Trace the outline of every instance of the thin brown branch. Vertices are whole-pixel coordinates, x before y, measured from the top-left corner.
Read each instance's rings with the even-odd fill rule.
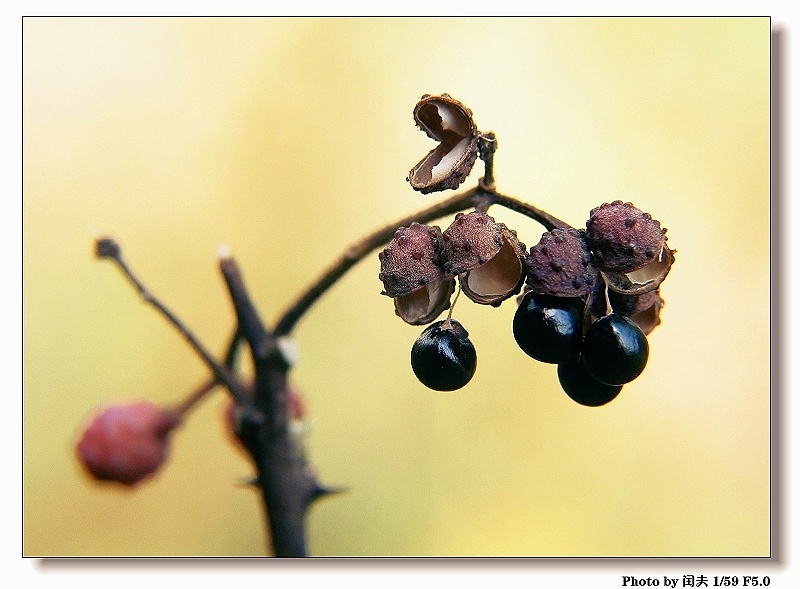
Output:
[[[567,229],[572,227],[569,224],[548,213],[545,211],[518,199],[511,197],[492,191],[490,198],[490,203],[507,208],[530,218],[536,221],[542,225],[548,230],[559,229]]]
[[[420,211],[402,218],[368,235],[351,246],[308,287],[283,313],[277,321],[273,333],[276,337],[289,334],[306,311],[353,266],[370,253],[390,241],[398,228],[409,226],[412,222],[427,223],[445,216],[473,207],[481,206],[487,208],[494,204],[507,208],[533,219],[549,230],[557,228],[570,228],[568,224],[540,209],[517,199],[498,193],[486,185],[483,178],[479,186],[465,192],[457,194]],[[489,174],[490,165],[486,165]]]
[[[371,252],[389,242],[398,228],[410,225],[413,222],[426,223],[473,206],[478,195],[482,193],[481,189],[475,188],[466,192],[458,194],[411,215],[407,216],[372,233],[349,247],[340,258],[333,263],[322,275],[307,288],[294,303],[290,305],[276,323],[273,333],[277,336],[288,335],[302,316],[322,294],[353,266]]]

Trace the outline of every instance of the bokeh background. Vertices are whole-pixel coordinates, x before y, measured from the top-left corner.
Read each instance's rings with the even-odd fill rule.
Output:
[[[218,245],[229,245],[266,320],[271,322],[310,280],[359,237],[440,198],[416,194],[404,180],[408,171],[434,144],[415,128],[410,112],[421,94],[447,92],[471,107],[480,128],[498,133],[497,187],[581,227],[593,206],[616,199],[630,200],[665,225],[678,260],[664,286],[663,324],[650,335],[651,357],[644,373],[608,406],[592,409],[573,404],[559,388],[555,367],[528,360],[511,337],[512,301],[495,310],[462,299],[455,310],[478,350],[479,370],[467,388],[448,394],[430,392],[414,379],[407,356],[419,329],[401,323],[380,291],[377,255],[362,261],[309,312],[295,330],[301,358],[293,373],[313,419],[308,452],[324,483],[350,489],[313,507],[309,519],[309,545],[314,555],[381,556],[766,556],[770,550],[770,385],[769,18],[612,19],[138,19],[26,18],[23,22],[23,298],[23,550],[25,555],[257,556],[267,551],[258,496],[244,485],[253,470],[227,439],[221,417],[226,401],[221,389],[208,398],[175,436],[168,465],[154,480],[132,492],[98,485],[83,476],[72,445],[90,413],[106,402],[148,398],[167,405],[178,401],[206,378],[207,371],[178,334],[138,298],[111,263],[93,260],[92,243],[97,234],[113,234],[142,278],[212,349],[222,350],[234,321],[216,263]],[[491,211],[533,246],[542,229],[530,220],[496,208]],[[463,186],[477,182],[480,163]]]

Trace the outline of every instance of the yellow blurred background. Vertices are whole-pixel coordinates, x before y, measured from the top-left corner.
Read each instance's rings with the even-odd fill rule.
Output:
[[[468,387],[451,394],[433,393],[415,381],[407,356],[420,329],[403,324],[381,292],[376,254],[361,262],[308,313],[295,330],[301,358],[293,373],[313,420],[308,452],[324,483],[350,490],[313,506],[308,522],[310,552],[315,555],[378,556],[766,556],[770,551],[769,130],[769,18],[700,19],[138,19],[26,18],[23,22],[24,144],[23,251],[24,274],[23,549],[24,555],[261,555],[267,550],[259,497],[242,484],[253,474],[249,463],[228,443],[220,416],[226,399],[218,389],[174,437],[169,463],[156,479],[132,492],[92,484],[83,474],[72,447],[87,417],[102,403],[147,398],[166,404],[177,402],[209,373],[172,327],[141,301],[111,263],[93,260],[93,237],[112,234],[144,280],[212,349],[221,351],[235,322],[215,260],[218,245],[228,244],[265,319],[270,323],[311,279],[359,237],[440,198],[411,191],[404,176],[434,144],[414,127],[411,110],[421,94],[447,92],[472,108],[478,126],[499,136],[495,170],[498,188],[582,227],[592,207],[615,199],[630,200],[665,225],[678,260],[663,287],[663,324],[649,336],[651,355],[646,371],[609,406],[588,409],[571,402],[558,386],[555,367],[532,361],[516,347],[511,332],[513,301],[492,309],[462,299],[455,311],[478,350],[478,372]],[[525,243],[534,246],[543,230],[527,218],[495,208],[490,213],[516,229]],[[474,186],[482,167],[479,163],[463,187]]]

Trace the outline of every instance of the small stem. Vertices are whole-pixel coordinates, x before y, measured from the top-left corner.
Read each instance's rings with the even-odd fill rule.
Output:
[[[479,181],[480,187],[489,192],[494,192],[495,186],[493,171],[493,155],[497,148],[497,141],[494,132],[489,131],[480,135],[478,142],[479,156],[484,162],[484,177]]]
[[[559,229],[570,229],[570,225],[545,211],[523,201],[495,192],[490,192],[490,204],[499,205],[528,217],[536,221],[542,225],[548,230]]]
[[[179,417],[183,418],[188,412],[191,409],[219,384],[219,381],[215,378],[211,378],[196,389],[183,401],[172,409]]]
[[[182,418],[208,394],[212,390],[221,382],[214,376],[201,385],[173,409],[176,414]],[[228,347],[225,359],[225,366],[232,371],[236,358],[240,341],[238,330],[235,330]]]
[[[180,332],[190,345],[212,371],[216,379],[227,387],[238,403],[245,408],[251,407],[250,399],[239,382],[230,372],[227,368],[219,364],[203,345],[175,314],[170,311],[164,304],[149,291],[133,272],[122,257],[119,246],[112,240],[108,238],[97,239],[96,248],[98,256],[112,259],[122,271],[142,297],[144,301],[152,305]]]
[[[236,261],[227,253],[219,260],[219,267],[228,287],[232,300],[238,323],[238,330],[242,338],[246,340],[250,346],[254,359],[268,357],[276,345],[274,339],[265,327],[248,293]]]
[[[460,283],[459,285],[455,297],[448,311],[447,319],[442,323],[446,326],[449,326],[451,321],[452,317],[453,310],[457,302],[462,290]]]

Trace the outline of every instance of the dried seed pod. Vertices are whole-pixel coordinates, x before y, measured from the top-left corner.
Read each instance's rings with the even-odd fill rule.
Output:
[[[431,138],[439,142],[436,148],[412,168],[407,179],[415,190],[425,193],[457,188],[461,184],[472,169],[478,154],[478,139],[479,133],[473,121],[471,110],[447,94],[433,96],[425,94],[415,107],[413,113],[417,126]]]
[[[582,230],[572,229],[554,229],[544,234],[537,245],[531,248],[527,260],[527,282],[530,289],[539,294],[561,297],[581,297],[587,295],[596,283],[598,276],[585,234]]]
[[[394,299],[396,313],[406,322],[413,325],[420,325],[429,323],[450,306],[450,298],[455,288],[455,281],[443,271],[443,237],[439,227],[413,223],[410,227],[397,229],[393,239],[378,256],[381,263],[379,278],[383,283],[385,289],[382,293]]]
[[[660,297],[658,288],[639,295],[632,296],[620,294],[614,291],[609,290],[608,294],[608,298],[612,308],[616,312],[629,317],[637,323],[645,335],[649,334],[656,326],[660,324],[660,311],[664,305],[664,300]]]
[[[592,209],[589,219],[586,224],[586,235],[599,269],[606,272],[627,273],[638,269],[660,258],[666,245],[666,230],[662,229],[659,222],[629,203],[617,200]]]
[[[464,294],[473,301],[480,304],[498,305],[504,300],[518,293],[524,281],[525,275],[525,245],[518,240],[515,232],[501,223],[496,223],[493,218],[482,212],[475,211],[468,214],[461,213],[457,214],[454,221],[443,234],[445,245],[444,256],[445,260],[444,269],[449,275],[458,275]]]
[[[641,267],[629,272],[611,272],[601,271],[600,273],[610,290],[626,295],[640,295],[657,289],[666,277],[669,272],[674,261],[674,251],[664,245],[657,258]]]

